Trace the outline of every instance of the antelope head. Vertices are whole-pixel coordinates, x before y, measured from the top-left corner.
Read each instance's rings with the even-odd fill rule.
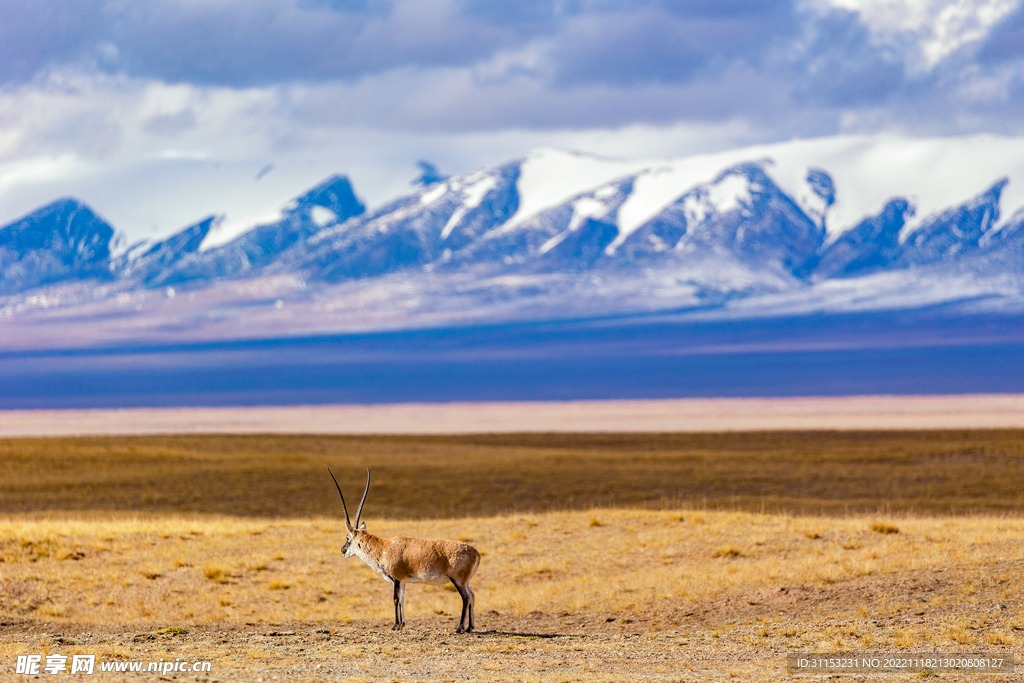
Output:
[[[333,474],[328,467],[327,469],[335,484],[341,499],[346,518],[346,524],[347,534],[346,541],[341,550],[344,557],[350,557],[356,555],[353,546],[353,542],[358,535],[367,533],[365,521],[360,525],[361,514],[369,488],[370,476],[369,470],[367,468],[367,478],[366,487],[357,511],[355,523],[351,522],[343,494],[337,481]]]

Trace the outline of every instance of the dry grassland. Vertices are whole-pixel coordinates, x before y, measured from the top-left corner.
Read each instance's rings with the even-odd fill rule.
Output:
[[[810,518],[737,512],[600,510],[444,521],[381,521],[371,527],[380,533],[466,538],[485,555],[476,586],[482,633],[461,638],[450,633],[460,608],[457,594],[439,587],[412,586],[406,601],[411,630],[391,635],[390,587],[361,563],[339,556],[343,525],[329,519],[274,521],[208,517],[182,517],[6,520],[0,527],[4,580],[0,595],[6,659],[27,652],[93,653],[105,658],[150,659],[189,656],[213,660],[221,680],[253,680],[275,674],[285,679],[397,677],[401,679],[572,680],[636,678],[646,680],[779,679],[787,651],[916,650],[1021,652],[1024,638],[1020,577],[1024,564],[1024,520],[1005,518]]]
[[[367,466],[374,476],[366,511],[370,518],[412,519],[481,516],[605,507],[660,509],[692,508],[837,515],[882,512],[937,514],[1024,513],[1024,430],[897,432],[755,432],[708,434],[520,434],[440,437],[255,435],[104,437],[0,440],[0,512],[13,513],[64,511],[116,511],[219,514],[232,516],[305,518],[340,514],[337,497],[323,466],[329,463],[345,489],[361,491]]]
[[[1023,434],[1014,431],[905,434],[799,434],[481,437],[477,438],[204,437],[0,441],[0,680],[14,680],[14,657],[26,653],[98,654],[103,659],[209,659],[213,664],[210,680],[742,680],[785,680],[785,654],[796,651],[975,651],[1024,653],[1024,522],[1021,499]],[[406,601],[409,629],[392,635],[391,587],[359,561],[339,556],[344,536],[336,493],[321,466],[326,460],[355,499],[361,490],[360,464],[369,463],[375,475],[364,517],[374,533],[467,539],[484,554],[475,586],[480,634],[453,635],[461,602],[453,590],[413,584]],[[107,676],[103,680],[139,680],[139,675]],[[943,675],[942,680],[980,680],[972,676]],[[197,680],[194,674],[170,674],[174,680]]]
[[[471,542],[483,552],[483,567],[475,583],[482,614],[542,611],[554,614],[662,610],[666,602],[691,603],[773,587],[834,585],[861,577],[949,567],[976,567],[1024,561],[1024,520],[983,517],[953,520],[918,518],[879,521],[874,518],[824,519],[723,512],[598,510],[586,512],[419,522],[370,520],[371,531],[384,535],[457,538]],[[231,518],[162,516],[148,519],[36,520],[7,519],[0,524],[5,589],[0,600],[4,614],[84,621],[180,624],[184,622],[378,619],[389,624],[393,616],[389,584],[362,563],[340,556],[345,524],[327,519],[272,522]],[[415,586],[409,599],[409,614],[454,613],[462,602],[449,587]],[[1011,585],[1004,597],[1016,596],[1019,585]]]

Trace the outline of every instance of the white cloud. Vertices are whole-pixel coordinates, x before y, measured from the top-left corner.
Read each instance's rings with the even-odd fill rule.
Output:
[[[904,40],[909,33],[917,41],[915,46],[926,68],[932,68],[960,47],[985,38],[992,27],[1020,6],[1020,0],[822,0],[826,5],[855,12],[868,27],[883,40],[897,42]]]
[[[348,173],[360,198],[372,206],[408,190],[418,158],[432,161],[445,173],[461,173],[516,157],[538,147],[556,147],[627,159],[676,157],[742,145],[850,131],[944,134],[994,130],[1024,132],[1016,107],[1023,91],[1019,66],[975,63],[928,71],[957,49],[985,36],[1020,0],[796,0],[809,14],[794,13],[788,2],[749,4],[734,12],[705,2],[698,18],[660,3],[621,3],[614,12],[586,10],[507,22],[509,10],[485,3],[470,17],[458,13],[467,6],[449,0],[403,1],[391,12],[369,8],[358,20],[323,3],[173,1],[155,5],[161,12],[97,20],[80,41],[113,67],[39,48],[34,68],[0,86],[0,225],[64,194],[79,196],[132,238],[164,236],[212,213],[225,213],[224,234],[233,234],[276,213],[283,204],[333,172]],[[39,29],[25,33],[23,52],[53,31],[42,20]],[[94,8],[58,0],[46,0],[78,16],[93,16]],[[374,54],[354,50],[341,28],[374,45]],[[334,37],[325,46],[311,38],[310,25]],[[307,64],[303,50],[311,45],[320,62]],[[907,63],[921,65],[916,81],[905,74]],[[1,55],[18,64],[17,43]],[[25,15],[38,19],[33,3],[21,2]],[[856,12],[865,28],[835,8]],[[172,38],[194,37],[195,45],[179,45]],[[912,59],[892,45],[911,45]],[[819,38],[802,44],[804,29]],[[289,55],[287,70],[274,55]],[[664,25],[658,41],[649,30]],[[799,25],[806,19],[821,31]]]
[[[44,184],[68,183],[88,175],[96,170],[77,156],[70,154],[48,157],[40,157],[19,159],[0,165],[0,196],[26,186]]]
[[[579,128],[480,130],[413,129],[391,120],[390,125],[370,126],[371,115],[392,92],[397,106],[412,109],[430,97],[425,83],[401,100],[401,79],[394,74],[369,82],[240,89],[178,85],[93,74],[72,73],[55,75],[43,83],[0,91],[0,114],[5,122],[0,137],[0,226],[59,197],[70,195],[81,198],[125,234],[129,242],[163,237],[211,214],[227,214],[218,232],[226,239],[275,216],[285,203],[333,173],[348,173],[359,196],[372,207],[409,190],[417,159],[430,159],[446,173],[461,173],[514,158],[536,147],[551,146],[625,158],[672,156],[733,146],[755,139],[755,130],[737,121],[710,124],[634,125],[618,128],[596,126]],[[461,78],[456,78],[449,95],[470,98]],[[259,174],[272,163],[273,173]],[[169,125],[178,119],[190,125]],[[154,119],[168,125],[153,126]]]

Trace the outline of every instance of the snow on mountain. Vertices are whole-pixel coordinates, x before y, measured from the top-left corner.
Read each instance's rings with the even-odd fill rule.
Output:
[[[745,150],[752,156],[759,152],[773,161],[769,173],[784,191],[800,203],[812,190],[807,181],[809,168],[823,169],[834,182],[834,202],[827,212],[827,229],[831,239],[857,224],[865,217],[878,214],[892,198],[903,197],[915,208],[915,215],[908,223],[907,230],[919,227],[930,217],[950,207],[962,204],[985,191],[1001,178],[1010,180],[1001,198],[1006,215],[1024,205],[1024,138],[1006,138],[987,134],[957,138],[911,139],[886,136],[849,136],[784,143]]]
[[[519,162],[514,163],[450,179],[388,203],[364,216],[323,229],[286,251],[274,271],[298,267],[312,278],[330,282],[353,278],[373,277],[410,268],[419,268],[450,259],[453,252],[462,249],[493,228],[505,224],[519,206],[516,185],[519,174]]]
[[[227,277],[244,276],[269,265],[291,246],[322,229],[363,213],[365,208],[355,195],[347,176],[334,175],[286,205],[279,220],[259,226],[224,244],[216,244],[215,229],[208,229],[197,248],[167,264],[157,284],[173,284]]]
[[[265,243],[271,234],[278,238],[274,245],[279,250],[293,242],[298,232],[308,232],[331,225],[361,214],[365,211],[365,207],[356,196],[349,180],[346,176],[334,174],[299,197],[293,199],[284,205],[277,216],[256,224],[240,235],[229,233],[231,239],[226,239],[225,234],[214,229],[204,241],[200,250],[205,252],[220,248],[230,244],[247,245]]]
[[[629,180],[630,188],[617,202],[611,222],[616,232],[606,248],[609,256],[617,252],[633,233],[673,206],[680,198],[714,179],[723,169],[746,163],[757,163],[771,182],[813,223],[825,229],[828,243],[871,216],[878,216],[893,199],[904,197],[909,208],[900,227],[905,235],[935,220],[942,211],[970,201],[1002,177],[1010,181],[1001,189],[1002,216],[1024,204],[1024,141],[987,136],[953,139],[911,140],[878,136],[858,137],[851,136],[759,146],[674,160],[623,162],[552,150],[533,152],[520,162],[515,214],[466,257],[498,252],[507,263],[526,263],[530,249],[546,254],[572,234],[577,233],[587,211],[599,211],[590,195],[599,187],[609,187]],[[730,197],[731,188],[714,186],[702,200],[691,194],[692,210],[717,203],[716,191]],[[535,233],[503,237],[523,230]],[[606,219],[612,214],[601,208]]]
[[[118,280],[117,296],[171,286],[212,292],[206,305],[223,307],[259,293],[281,311],[296,297],[331,300],[331,310],[343,311],[354,321],[358,307],[371,299],[386,319],[583,315],[714,307],[742,316],[757,311],[884,306],[984,297],[1024,298],[1024,139],[975,136],[967,138],[911,140],[881,136],[849,136],[766,145],[672,160],[621,161],[547,149],[490,168],[442,179],[366,212],[345,176],[333,176],[285,206],[277,217],[237,236],[224,237],[218,218],[209,217],[157,243],[141,243],[117,254],[113,230],[82,205],[66,199],[0,229],[0,293],[10,294],[43,284],[97,278]]]
[[[1011,237],[1013,231],[1004,232],[1000,240],[993,241],[993,237],[1000,234],[1008,224],[1001,222],[1001,196],[1008,182],[1004,177],[979,195],[963,203],[927,217],[916,225],[910,224],[915,210],[905,198],[892,199],[878,215],[866,218],[861,223],[844,233],[824,250],[816,262],[809,263],[805,270],[817,280],[834,277],[849,277],[885,269],[933,266],[965,260],[973,254],[1004,247]],[[1016,269],[1024,270],[1024,261]]]
[[[463,189],[463,200],[461,204],[450,217],[441,231],[440,238],[442,242],[448,239],[452,232],[462,221],[466,214],[479,206],[489,191],[497,187],[497,180],[489,175],[472,183]]]
[[[913,213],[913,208],[905,198],[891,199],[877,215],[864,218],[860,223],[840,235],[819,255],[809,260],[801,270],[803,274],[811,276],[814,280],[861,275],[884,268],[894,262],[900,251],[900,235]]]
[[[154,245],[143,244],[141,248],[131,249],[121,256],[114,259],[112,270],[118,277],[137,281],[147,286],[158,286],[164,284],[173,277],[176,267],[184,260],[197,253],[203,241],[218,222],[218,217],[209,217]]]
[[[647,223],[630,233],[623,243],[622,251],[635,256],[640,254],[642,246],[649,246],[648,255],[674,251],[692,261],[706,254],[729,254],[749,264],[792,272],[812,256],[822,243],[823,231],[772,180],[762,164],[748,163],[724,170],[711,182],[698,185],[677,199]]]
[[[766,171],[767,163],[746,163],[707,175],[688,165],[654,168],[546,150],[498,167],[445,181],[384,206],[360,218],[325,229],[293,247],[279,262],[301,269],[307,279],[334,282],[400,272],[450,273],[470,269],[481,277],[506,273],[575,272],[592,269],[643,269],[669,274],[679,283],[722,291],[773,291],[797,284],[793,271],[814,254],[825,238],[822,225],[808,217],[774,182]],[[676,179],[672,187],[663,181],[667,176]]]
[[[582,154],[550,149],[541,149],[530,154],[520,162],[519,176],[516,189],[519,197],[518,208],[503,227],[510,230],[548,209],[561,205],[570,199],[598,186],[604,185],[617,178],[635,174],[649,166],[649,162],[629,162],[600,158]]]
[[[1000,225],[1000,197],[1009,180],[1003,178],[985,192],[958,206],[952,207],[928,217],[916,228],[912,227],[901,232],[902,249],[893,266],[931,264],[962,257],[966,253],[982,248],[984,238]]]
[[[87,206],[73,199],[67,198],[53,202],[20,219],[0,228],[0,294],[8,294],[67,279],[110,278],[109,261],[111,244],[114,239],[114,229]]]
[[[671,160],[618,161],[553,150],[540,150],[525,157],[519,186],[520,208],[506,227],[510,227],[599,185],[627,176],[635,176],[633,195],[619,213],[622,239],[696,185],[709,181],[726,168],[744,163],[761,162],[768,176],[809,216],[825,223],[830,240],[869,216],[878,214],[894,197],[904,197],[915,207],[915,218],[907,224],[911,229],[922,224],[930,216],[967,201],[988,189],[998,178],[1010,179],[1002,197],[1004,209],[1016,210],[1024,205],[1024,139],[985,135],[950,138],[915,139],[878,135],[874,136],[842,136],[762,145]]]

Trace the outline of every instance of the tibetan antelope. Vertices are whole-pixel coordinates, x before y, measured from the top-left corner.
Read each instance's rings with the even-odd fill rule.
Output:
[[[351,522],[343,494],[335,477],[328,467],[328,471],[337,487],[346,516],[347,539],[341,550],[345,557],[357,556],[394,585],[395,622],[392,631],[400,630],[405,626],[404,605],[406,583],[415,582],[442,586],[451,581],[462,598],[463,606],[457,633],[468,632],[475,628],[474,613],[475,595],[469,584],[479,565],[481,557],[476,549],[464,542],[448,540],[428,540],[399,536],[387,540],[367,532],[365,521],[360,525],[361,514],[369,488],[370,474],[368,468],[366,487],[357,511],[355,523]]]

